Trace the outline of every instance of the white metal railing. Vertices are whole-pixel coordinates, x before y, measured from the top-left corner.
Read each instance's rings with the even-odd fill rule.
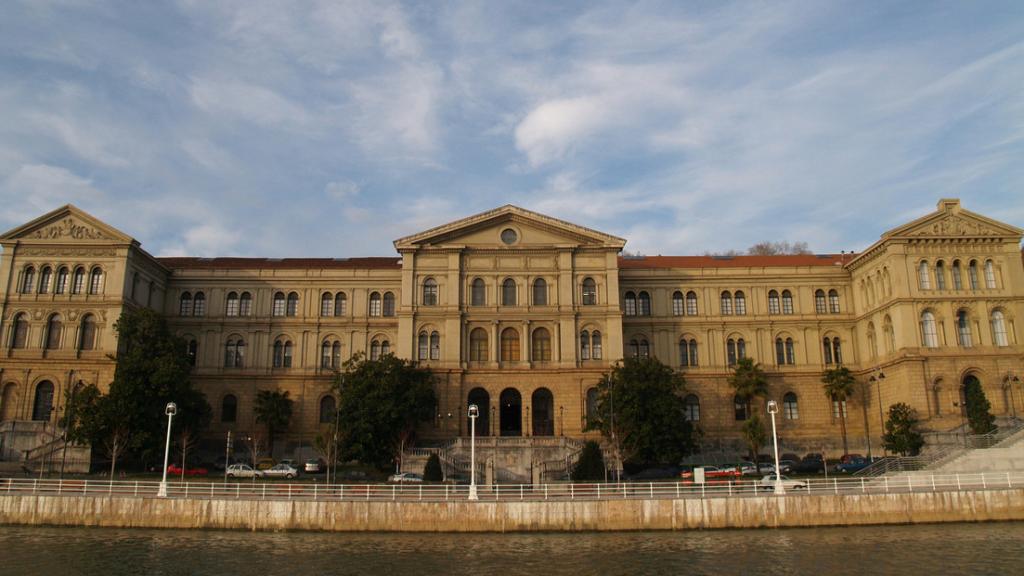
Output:
[[[305,500],[314,501],[450,501],[467,500],[469,486],[464,484],[354,484],[276,483],[241,481],[237,482],[168,482],[168,498],[183,499]],[[698,484],[687,482],[500,484],[491,486],[479,485],[479,502],[508,501],[720,498],[773,495],[772,486],[749,480],[723,480]],[[865,478],[839,478],[799,480],[800,485],[787,487],[785,497],[803,497],[822,494],[840,495],[991,490],[1024,488],[1024,472],[991,473]],[[156,498],[159,481],[121,481],[0,478],[0,496],[33,495],[72,497],[100,496]]]

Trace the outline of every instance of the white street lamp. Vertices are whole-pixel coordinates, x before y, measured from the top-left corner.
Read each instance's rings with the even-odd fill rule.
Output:
[[[478,500],[476,481],[475,452],[475,422],[479,415],[479,410],[477,404],[471,404],[468,408],[468,414],[471,424],[471,480],[468,498],[470,500]]]
[[[177,405],[173,402],[169,402],[166,406],[165,413],[168,417],[168,424],[165,448],[165,457],[163,467],[163,473],[162,480],[159,486],[157,497],[167,498],[167,473],[172,420],[177,411]]]
[[[767,410],[771,417],[774,450],[775,470],[775,476],[774,491],[776,495],[781,495],[785,494],[785,490],[781,480],[781,476],[777,437],[775,416],[779,411],[777,402],[774,400],[769,400],[767,404]]]

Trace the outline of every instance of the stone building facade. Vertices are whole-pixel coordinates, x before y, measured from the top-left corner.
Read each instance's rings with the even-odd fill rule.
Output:
[[[481,406],[478,432],[484,435],[581,437],[598,379],[618,360],[629,355],[652,355],[685,373],[689,417],[701,427],[707,449],[737,441],[744,414],[726,381],[737,358],[752,357],[768,371],[771,396],[781,404],[780,437],[792,449],[836,446],[842,408],[825,398],[820,380],[823,369],[843,364],[855,372],[860,387],[845,409],[852,448],[863,447],[867,435],[878,445],[884,411],[895,401],[912,404],[930,429],[947,430],[961,425],[961,387],[967,378],[979,379],[998,416],[1014,416],[1024,409],[1024,352],[1016,320],[1024,311],[1021,230],[965,210],[957,200],[941,200],[936,211],[882,235],[880,240],[859,254],[763,256],[623,256],[624,239],[508,205],[394,241],[398,257],[314,259],[152,257],[134,239],[70,205],[3,234],[0,267],[0,433],[21,421],[56,422],[63,410],[68,386],[76,381],[106,385],[112,380],[117,344],[112,325],[125,307],[149,307],[162,312],[189,343],[195,381],[214,409],[210,438],[254,429],[253,403],[257,390],[285,389],[296,402],[288,445],[309,447],[334,407],[329,384],[338,366],[357,352],[373,357],[391,352],[430,367],[437,376],[437,416],[420,430],[423,438],[444,439],[467,435],[466,405]]]

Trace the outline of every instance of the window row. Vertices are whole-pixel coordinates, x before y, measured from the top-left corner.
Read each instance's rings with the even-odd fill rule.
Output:
[[[923,346],[929,348],[935,348],[939,347],[938,323],[932,311],[927,310],[922,313],[920,322],[922,342]],[[970,315],[967,310],[962,309],[957,311],[955,323],[957,345],[964,348],[969,348],[973,346],[973,342]],[[990,316],[990,323],[993,344],[999,347],[1009,346],[1009,340],[1006,319],[1002,310],[993,310]]]
[[[515,280],[511,278],[506,278],[501,285],[499,302],[501,306],[518,306],[518,286]],[[545,306],[549,305],[547,281],[542,278],[538,278],[533,281],[531,288],[531,306]],[[485,281],[481,278],[475,278],[470,285],[470,292],[469,305],[474,306],[487,306],[487,290]],[[588,277],[583,280],[581,288],[582,300],[582,305],[597,305],[597,282]],[[426,306],[438,305],[437,286],[435,279],[429,278],[424,281],[421,303]]]
[[[682,367],[695,367],[699,365],[698,343],[696,339],[685,336],[678,341],[678,364]],[[777,366],[796,365],[795,343],[792,337],[778,336],[775,340],[775,361]],[[726,342],[726,358],[728,366],[735,366],[739,360],[747,357],[746,350],[746,341],[742,338],[729,338]],[[838,337],[823,338],[824,358],[826,364],[841,364],[841,359],[840,341]],[[650,344],[645,337],[631,338],[627,345],[627,353],[632,357],[646,357],[650,355]]]
[[[933,285],[932,280],[934,274],[934,287],[938,290],[945,290],[950,288],[954,290],[964,290],[961,260],[953,260],[948,271],[945,263],[942,259],[935,262],[933,270],[928,261],[922,260],[918,265],[918,273],[919,289],[924,290],[931,290]],[[979,262],[973,259],[967,263],[967,284],[970,290],[976,290],[980,288],[979,275]],[[995,266],[992,260],[986,260],[983,266],[985,289],[993,289],[997,287]]]
[[[299,296],[297,292],[286,293],[279,291],[273,295],[271,312],[273,317],[294,317],[298,315],[299,305]],[[225,314],[229,317],[248,317],[252,315],[252,296],[250,292],[232,292],[227,293],[226,299]],[[375,317],[384,316],[395,316],[395,298],[393,292],[372,292],[369,297],[368,314]],[[206,295],[200,291],[195,293],[183,292],[179,300],[179,316],[206,316]],[[342,292],[336,293],[323,293],[321,300],[320,316],[326,317],[347,315],[347,296]]]
[[[785,420],[798,421],[800,416],[798,397],[795,392],[787,392],[782,398],[782,413]],[[699,422],[701,418],[701,405],[699,396],[692,393],[686,395],[683,399],[684,417],[691,422]],[[734,411],[734,420],[739,421],[745,421],[751,417],[751,405],[736,395],[733,399]],[[595,419],[597,412],[598,393],[596,388],[591,388],[587,390],[586,401],[586,415],[589,420]],[[845,402],[843,402],[844,416],[845,418]],[[839,409],[833,407],[837,414]],[[838,418],[838,414],[833,417]]]
[[[52,292],[56,294],[63,294],[68,291],[69,270],[68,266],[61,266],[54,275],[53,267],[45,266],[40,270],[37,284],[36,270],[34,266],[29,265],[24,268],[21,281],[20,292],[24,294],[38,293],[45,294]],[[104,275],[101,267],[94,267],[88,274],[88,280],[87,293],[95,295],[103,292]],[[70,274],[71,281],[70,290],[71,294],[82,294],[86,287],[86,268],[78,266]]]
[[[51,350],[61,349],[63,345],[63,338],[65,327],[61,315],[56,313],[50,315],[47,321],[42,342],[44,349]],[[91,314],[85,314],[78,324],[78,339],[74,346],[75,350],[87,351],[95,349],[97,329],[95,316]],[[9,348],[16,349],[24,349],[28,347],[29,333],[29,319],[27,313],[19,313],[12,319],[9,343]]]
[[[521,360],[520,341],[520,332],[514,328],[506,328],[500,332],[499,345],[499,362],[517,362]],[[531,362],[550,362],[552,358],[552,347],[550,331],[546,328],[540,327],[533,330],[530,337]],[[490,358],[487,331],[483,328],[475,328],[470,332],[469,345],[469,360],[473,362],[487,362]],[[600,334],[595,332],[597,336],[598,347],[600,351]],[[590,340],[588,335],[588,347]]]

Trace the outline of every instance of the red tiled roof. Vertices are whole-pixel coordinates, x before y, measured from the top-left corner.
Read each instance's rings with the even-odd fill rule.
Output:
[[[854,254],[793,255],[751,256],[664,256],[619,257],[618,262],[620,269],[684,268],[725,268],[748,267],[788,267],[811,266],[831,266],[843,264],[853,259]]]
[[[401,259],[396,257],[372,257],[337,259],[327,258],[285,258],[281,259],[265,258],[239,258],[233,257],[211,258],[183,257],[161,257],[156,260],[169,269],[182,269],[186,268],[197,269],[397,269],[401,269]]]

